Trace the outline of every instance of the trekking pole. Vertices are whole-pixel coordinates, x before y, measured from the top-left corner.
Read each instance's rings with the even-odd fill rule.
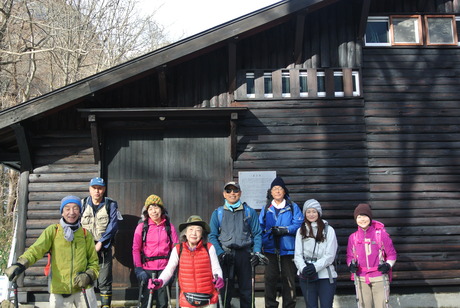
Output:
[[[85,300],[86,306],[88,308],[90,308],[90,306],[88,298],[86,292],[86,288],[84,287],[82,287],[82,292]]]
[[[251,303],[251,307],[254,308],[255,308],[255,271],[256,273],[255,268],[257,266],[251,266],[252,275],[251,288],[252,286]]]
[[[179,308],[179,284],[178,282],[179,278],[177,274],[176,285],[176,308]]]
[[[223,308],[222,299],[222,297],[220,293],[220,290],[216,288],[218,292],[219,307],[222,308]],[[217,281],[218,278],[218,275],[216,274],[215,273],[214,277]]]
[[[152,304],[153,295],[154,289],[149,287],[149,295],[147,307],[150,308]],[[153,286],[154,285],[152,281],[152,277],[151,279],[150,277],[148,285],[151,286],[151,285]]]
[[[355,293],[357,294],[355,294],[357,306],[357,308],[360,308],[359,297],[358,292],[359,294],[359,289],[360,289],[358,285],[359,281],[358,283],[359,276],[358,278],[357,273],[353,273],[354,277]],[[355,262],[353,259],[352,263],[355,264]]]
[[[15,308],[18,308],[19,307],[18,298],[18,287],[16,282],[15,280],[12,284],[14,296],[14,300]]]
[[[281,263],[280,248],[280,244],[279,242],[280,240],[278,236],[276,236],[274,237],[275,243],[275,251],[277,258],[280,281],[282,281],[282,268]],[[283,285],[281,283],[281,288],[278,294],[278,297],[281,297]]]
[[[387,274],[382,274],[384,290],[385,302],[385,307],[388,308],[389,308],[389,288],[388,290],[389,275]],[[384,257],[384,253],[383,244],[382,247],[380,247],[379,253],[380,265],[385,263]]]
[[[388,274],[382,274],[384,290],[385,302],[385,307],[388,308],[389,308],[389,295],[388,284],[389,278]],[[381,260],[380,264],[383,264],[383,261]]]
[[[168,285],[163,286],[166,288],[166,291],[168,299],[168,308],[172,308],[171,300],[171,296],[169,287],[169,283]]]
[[[138,302],[137,308],[141,308],[142,304],[141,306],[141,301],[142,297],[143,289],[145,282],[142,280],[139,287]]]

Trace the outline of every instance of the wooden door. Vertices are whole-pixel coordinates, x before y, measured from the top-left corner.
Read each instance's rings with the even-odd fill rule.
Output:
[[[145,199],[151,194],[155,194],[161,197],[177,231],[179,224],[187,219],[191,214],[197,214],[208,221],[213,210],[223,202],[222,189],[225,182],[231,179],[231,162],[228,129],[214,127],[210,129],[181,128],[158,130],[123,130],[106,132],[104,160],[104,175],[108,181],[107,195],[117,201],[124,219],[121,223],[115,245],[115,256],[113,272],[114,276],[114,288],[128,288],[138,284],[132,271],[132,241],[134,230],[140,218]]]

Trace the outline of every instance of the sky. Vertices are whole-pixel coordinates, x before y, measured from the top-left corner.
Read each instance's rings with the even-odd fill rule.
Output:
[[[229,1],[219,0],[139,0],[142,11],[149,12],[156,10],[155,19],[166,28],[166,32],[169,33],[169,37],[174,40],[187,37],[231,20],[246,14],[280,1],[281,0],[233,0]]]

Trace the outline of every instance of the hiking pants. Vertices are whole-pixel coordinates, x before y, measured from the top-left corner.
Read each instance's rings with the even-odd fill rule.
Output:
[[[333,301],[335,293],[336,287],[336,279],[334,279],[334,283],[331,284],[329,278],[319,279],[312,281],[305,279],[299,279],[299,282],[306,305],[307,308],[318,308],[318,300],[319,298],[321,308],[333,308]]]
[[[295,308],[296,304],[296,286],[295,282],[297,269],[293,261],[293,255],[286,255],[280,256],[280,265],[278,263],[278,259],[276,254],[266,253],[265,256],[269,259],[269,263],[265,269],[265,308],[277,308],[279,303],[276,299],[277,293],[277,285],[278,281],[281,281],[282,290],[283,308]],[[281,274],[279,271],[279,265],[281,268]]]
[[[359,291],[358,295],[359,299],[360,307],[365,308],[385,308],[385,291],[386,291],[389,299],[389,284],[387,276],[385,275],[387,290],[385,289],[385,285],[383,280],[383,276],[374,277],[370,277],[370,284],[367,284],[364,277],[359,277],[358,287]]]
[[[226,299],[226,303],[224,303],[225,308],[231,308],[230,302],[234,294],[235,275],[236,275],[239,287],[240,301],[240,308],[251,308],[252,292],[252,273],[250,261],[250,252],[246,249],[240,249],[238,250],[232,250],[234,263],[232,264],[223,264],[222,268],[224,277],[223,277],[226,284],[220,291],[223,302],[225,299],[225,292],[227,292]],[[228,283],[226,282],[228,277]]]

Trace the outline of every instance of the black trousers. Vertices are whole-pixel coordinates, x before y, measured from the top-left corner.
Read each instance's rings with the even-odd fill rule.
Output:
[[[221,264],[225,283],[225,287],[220,290],[222,301],[225,301],[224,306],[227,308],[231,307],[230,303],[235,291],[234,287],[235,283],[235,275],[238,282],[240,299],[240,308],[251,308],[252,292],[252,268],[250,262],[250,252],[246,249],[242,249],[240,250],[232,250],[233,258],[233,262],[230,264]]]
[[[269,263],[265,269],[265,308],[277,308],[280,303],[276,300],[277,292],[277,282],[281,280],[283,305],[284,308],[294,308],[296,305],[296,286],[295,282],[297,269],[293,261],[293,255],[286,255],[280,256],[279,262],[276,254],[265,253],[265,256],[269,259]]]

